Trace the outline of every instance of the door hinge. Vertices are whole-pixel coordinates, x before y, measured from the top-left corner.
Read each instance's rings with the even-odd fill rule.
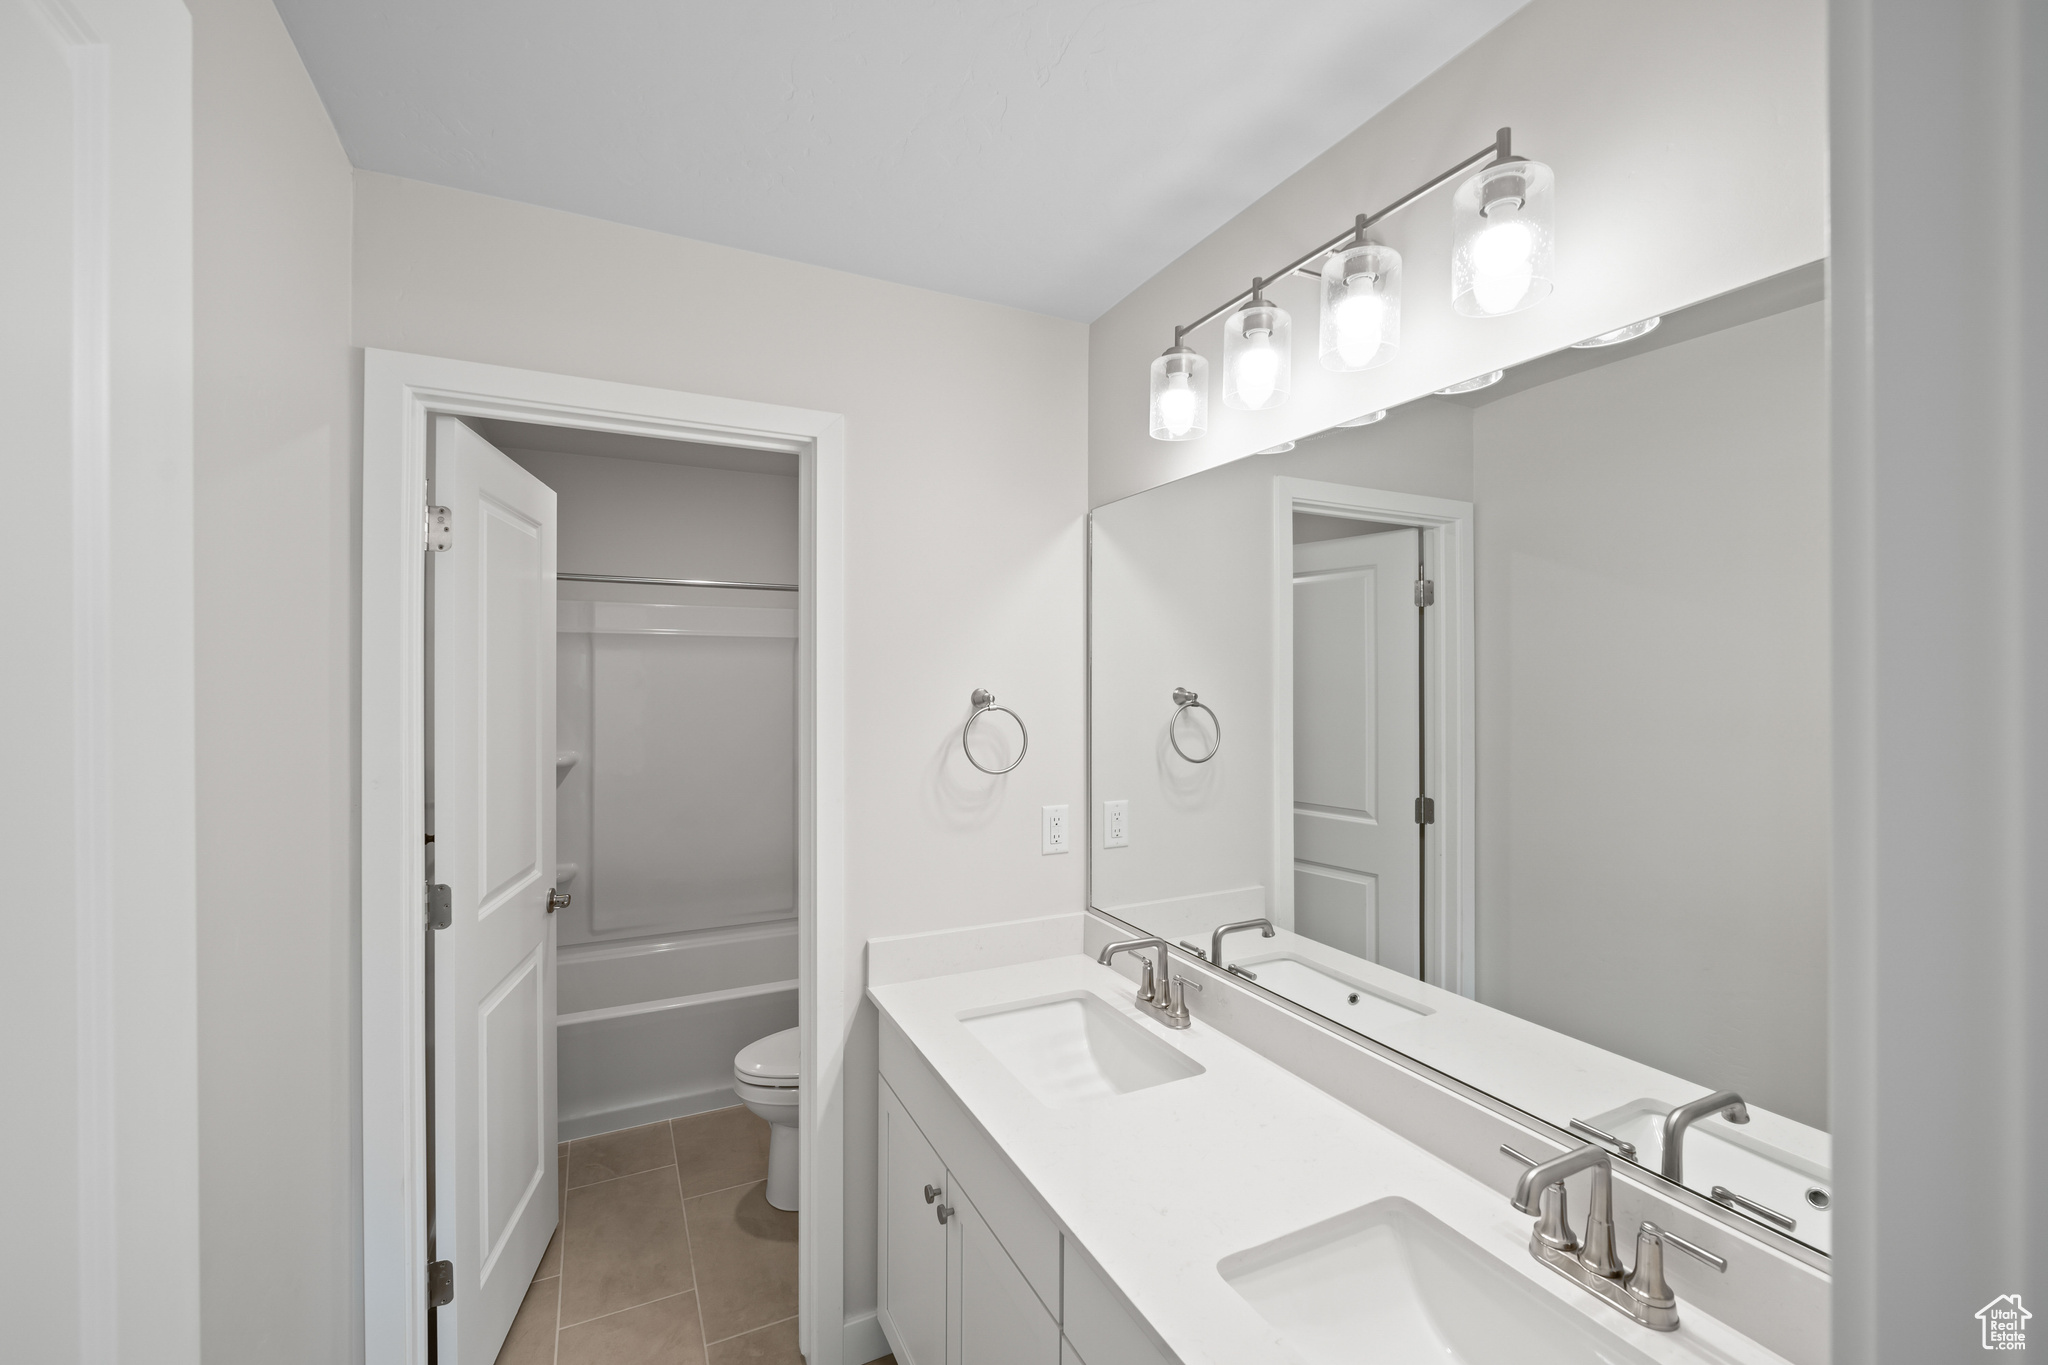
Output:
[[[455,1299],[454,1269],[451,1260],[437,1260],[430,1263],[427,1269],[427,1299],[430,1309],[450,1305]]]
[[[425,538],[427,550],[431,552],[443,552],[451,549],[453,545],[452,512],[448,507],[439,505],[428,505],[425,510]]]
[[[440,930],[449,928],[452,923],[452,892],[447,884],[428,884],[426,890],[426,915],[428,926],[433,929]]]
[[[1433,605],[1435,600],[1435,587],[1433,581],[1428,579],[1418,579],[1415,584],[1415,602],[1418,608],[1426,608]]]
[[[1415,803],[1415,822],[1419,825],[1429,825],[1435,822],[1435,807],[1434,798],[1427,796],[1417,796]]]

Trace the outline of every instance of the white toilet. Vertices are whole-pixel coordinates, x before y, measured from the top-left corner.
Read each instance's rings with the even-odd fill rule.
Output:
[[[793,1027],[750,1043],[736,1054],[734,1066],[735,1091],[748,1109],[771,1125],[771,1130],[766,1200],[772,1207],[789,1211],[798,1209],[798,1112],[800,1093],[799,1052],[799,1030]]]

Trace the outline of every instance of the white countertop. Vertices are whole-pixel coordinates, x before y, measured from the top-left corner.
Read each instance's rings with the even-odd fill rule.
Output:
[[[870,988],[869,995],[921,1053],[1064,1225],[1185,1365],[1300,1361],[1272,1327],[1220,1277],[1220,1259],[1377,1200],[1402,1196],[1425,1209],[1557,1299],[1657,1361],[1775,1363],[1783,1359],[1685,1302],[1689,1266],[1670,1267],[1683,1321],[1676,1334],[1643,1329],[1535,1261],[1526,1250],[1532,1219],[1513,1211],[1506,1198],[1201,1022],[1199,997],[1192,997],[1197,1019],[1187,1031],[1170,1030],[1133,1002],[1129,981],[1084,956],[1073,955]],[[1204,1066],[1203,1074],[1057,1111],[1042,1104],[959,1022],[962,1013],[1084,989]]]

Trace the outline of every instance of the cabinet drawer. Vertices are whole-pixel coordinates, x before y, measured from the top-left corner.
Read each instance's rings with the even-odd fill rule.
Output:
[[[970,1192],[981,1217],[1024,1276],[1048,1312],[1057,1316],[1060,1302],[1060,1230],[1049,1210],[894,1023],[883,1015],[880,1031],[880,1070],[884,1080],[962,1185]]]
[[[1114,1365],[1178,1365],[1177,1359],[1157,1342],[1150,1330],[1134,1316],[1101,1272],[1070,1238],[1065,1243],[1063,1262],[1064,1305],[1063,1328],[1073,1353],[1093,1362],[1110,1362]]]

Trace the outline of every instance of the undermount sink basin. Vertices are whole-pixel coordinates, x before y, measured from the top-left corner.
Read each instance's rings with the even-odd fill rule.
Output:
[[[1054,1109],[1133,1092],[1203,1073],[1202,1066],[1095,995],[1084,991],[1036,1001],[1004,1005],[960,1016],[963,1024],[1039,1101]]]
[[[1653,1365],[1650,1359],[1410,1201],[1384,1199],[1223,1259],[1217,1267],[1222,1276],[1311,1365],[1506,1365]]]
[[[1235,960],[1237,965],[1254,972],[1257,983],[1329,1018],[1361,1030],[1410,1023],[1435,1011],[1429,1006],[1409,1000],[1336,969],[1287,951]]]
[[[1784,1150],[1746,1131],[1756,1124],[1737,1126],[1716,1115],[1694,1122],[1684,1134],[1684,1185],[1710,1197],[1717,1186],[1780,1215],[1784,1221],[1770,1219],[1733,1202],[1731,1207],[1823,1251],[1831,1251],[1832,1174],[1826,1165]],[[1662,1124],[1673,1105],[1661,1100],[1641,1099],[1589,1119],[1593,1125],[1637,1146],[1636,1162],[1653,1171],[1662,1169]]]

